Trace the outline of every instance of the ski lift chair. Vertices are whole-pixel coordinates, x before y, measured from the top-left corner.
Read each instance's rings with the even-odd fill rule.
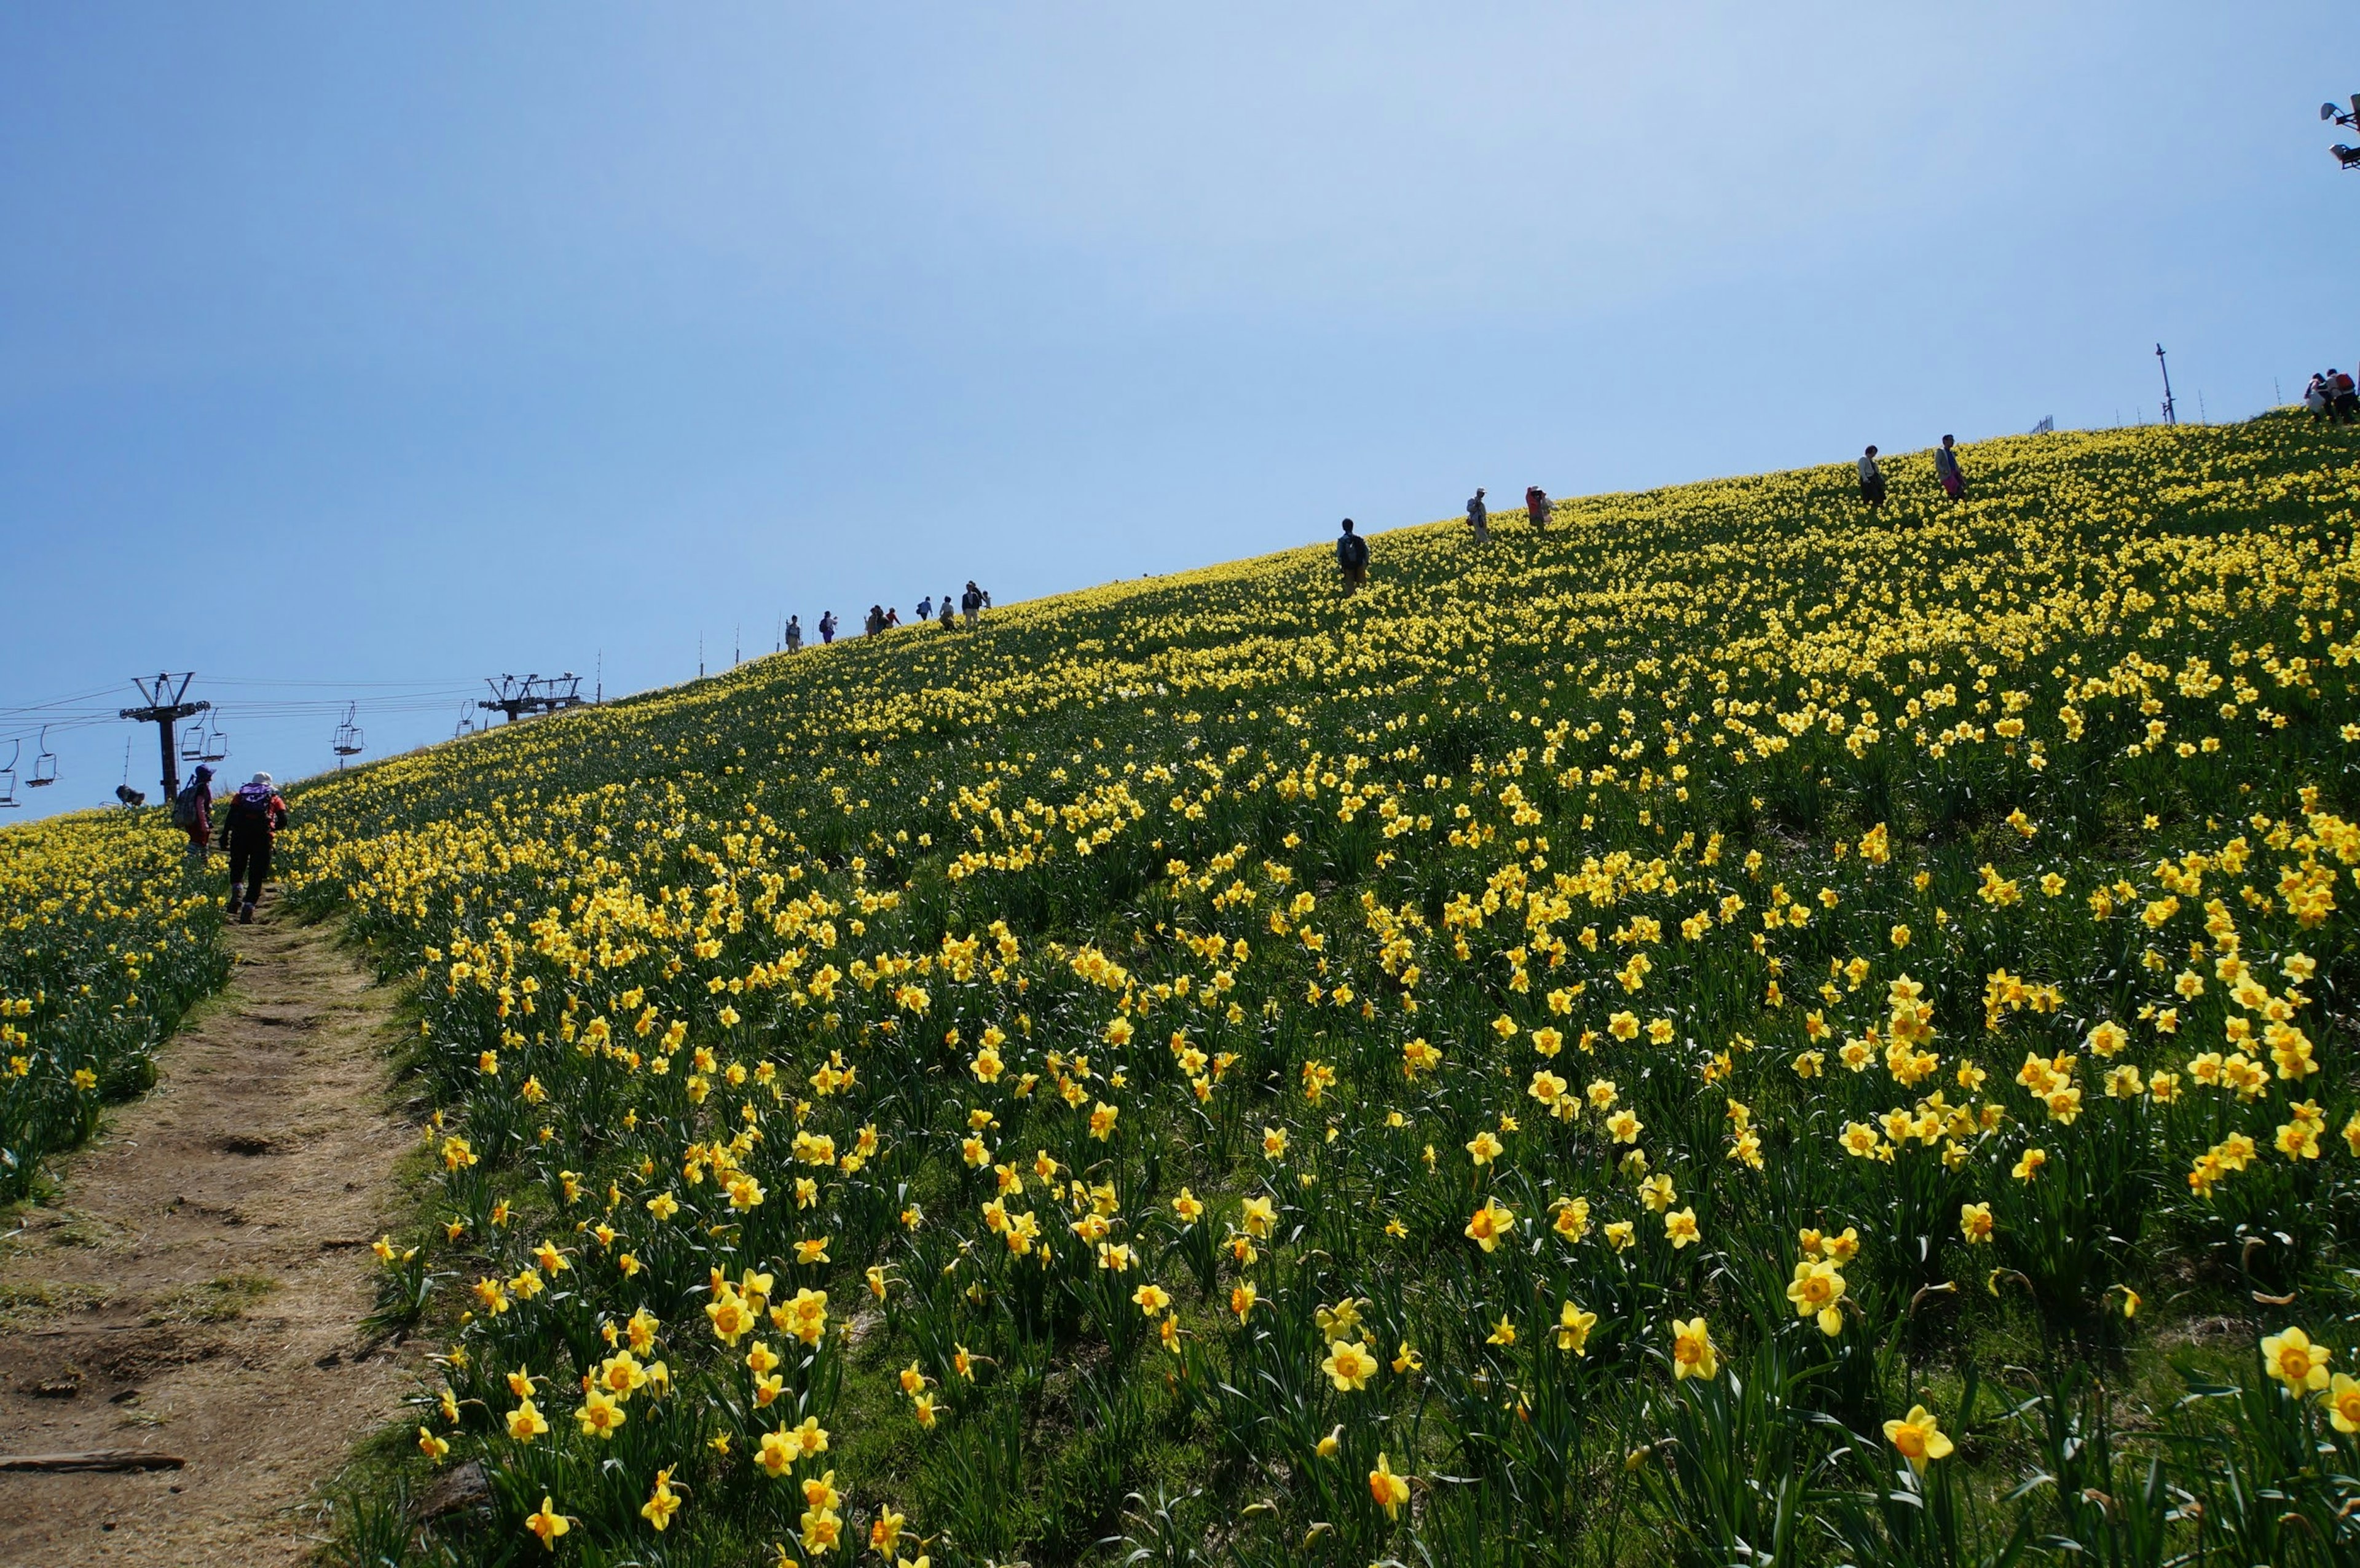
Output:
[[[46,746],[46,725],[41,732],[38,754],[29,775],[26,780],[27,787],[34,788],[43,787],[55,783],[58,773],[58,758]]]
[[[204,745],[202,748],[202,760],[208,763],[216,763],[226,759],[229,754],[226,734],[216,722],[210,722],[207,726]]]
[[[201,719],[180,736],[179,747],[179,755],[183,762],[193,763],[202,759],[204,731],[204,721]]]
[[[364,748],[363,731],[355,724],[356,704],[349,704],[344,719],[336,728],[333,735],[332,749],[341,758],[359,754]]]
[[[22,803],[16,797],[17,779],[16,764],[21,752],[21,740],[13,742],[10,761],[5,768],[0,768],[0,809],[11,809],[18,807]]]

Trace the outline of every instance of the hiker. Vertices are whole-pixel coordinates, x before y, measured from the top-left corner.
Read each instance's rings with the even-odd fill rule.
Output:
[[[898,607],[888,607],[886,611],[883,625],[885,628],[898,628],[901,624],[898,612]]]
[[[930,595],[922,595],[916,605],[916,621],[923,624],[933,620],[933,602]]]
[[[2356,388],[2353,376],[2331,367],[2326,376],[2325,387],[2330,401],[2331,412],[2338,422],[2350,422],[2360,414],[2360,388]]]
[[[1488,541],[1488,510],[1484,502],[1485,489],[1480,485],[1466,504],[1466,517],[1476,543]]]
[[[230,798],[224,821],[224,841],[228,851],[230,903],[238,908],[239,923],[251,923],[268,873],[275,833],[289,817],[288,806],[276,790],[271,774],[259,771]],[[243,902],[238,898],[241,879],[246,883]]]
[[[985,602],[985,598],[974,580],[968,580],[960,599],[959,606],[967,627],[974,628]]]
[[[953,602],[949,594],[945,593],[940,601],[939,611],[939,625],[942,629],[948,630],[953,629],[956,624]]]
[[[1935,467],[1939,482],[1946,495],[1954,501],[1960,498],[1963,489],[1963,477],[1952,435],[1945,434],[1934,455]]]
[[[173,825],[188,833],[187,860],[192,869],[202,871],[208,858],[213,828],[210,781],[213,776],[210,766],[200,764],[192,773],[190,782],[174,798],[172,808]]]
[[[1525,500],[1529,520],[1535,531],[1545,531],[1550,513],[1551,504],[1545,491],[1536,485],[1527,486]]]
[[[2302,395],[2302,404],[2314,419],[2328,417],[2332,407],[2332,397],[2327,389],[2326,376],[2322,373],[2314,373],[2306,386]]]
[[[822,637],[824,646],[831,645],[837,627],[838,622],[832,610],[825,610],[817,625]]]
[[[797,616],[792,615],[785,627],[784,637],[785,650],[791,653],[801,651],[803,640],[803,632]]]
[[[1878,450],[1874,444],[1866,447],[1858,465],[1860,489],[1863,501],[1872,510],[1879,509],[1885,495],[1885,481],[1875,461]]]
[[[873,637],[880,633],[884,626],[884,617],[882,606],[873,604],[864,619],[864,636]]]
[[[1354,592],[1366,582],[1369,551],[1366,540],[1356,534],[1353,520],[1348,517],[1341,524],[1342,532],[1336,544],[1336,552],[1347,594]]]

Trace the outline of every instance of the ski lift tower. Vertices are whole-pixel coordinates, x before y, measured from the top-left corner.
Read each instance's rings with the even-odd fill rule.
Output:
[[[2163,398],[2160,409],[2162,423],[2168,426],[2176,426],[2176,415],[2164,348],[2158,343],[2155,349],[2163,378]]]
[[[557,677],[544,679],[533,673],[520,680],[506,673],[497,681],[485,678],[494,696],[489,700],[478,700],[477,708],[502,713],[509,723],[527,715],[555,713],[584,704],[578,691],[579,677],[570,671]]]
[[[2360,130],[2360,93],[2355,93],[2351,100],[2351,108],[2348,113],[2333,103],[2324,103],[2321,105],[2320,117],[2322,122],[2332,122],[2340,126]],[[2360,148],[2338,143],[2330,148],[2342,169],[2347,170],[2360,169]]]
[[[119,710],[120,718],[158,725],[163,791],[167,800],[178,796],[179,783],[175,741],[175,724],[210,710],[209,702],[185,702],[185,693],[193,677],[193,671],[176,676],[160,672],[151,680],[133,678],[144,700],[143,705]]]

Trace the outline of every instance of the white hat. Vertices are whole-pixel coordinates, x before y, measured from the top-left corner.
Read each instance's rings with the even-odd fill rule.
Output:
[[[275,781],[270,774],[266,771],[256,773],[251,779],[252,783],[268,787],[273,786]]]

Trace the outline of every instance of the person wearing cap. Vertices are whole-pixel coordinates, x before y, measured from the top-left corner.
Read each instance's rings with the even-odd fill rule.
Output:
[[[1488,510],[1485,501],[1485,488],[1479,486],[1466,504],[1466,517],[1476,542],[1488,541]]]
[[[201,871],[208,859],[213,831],[212,813],[213,798],[210,784],[213,772],[208,765],[201,764],[192,772],[190,781],[173,800],[172,822],[188,834],[187,857],[191,867]]]
[[[258,772],[231,797],[224,820],[224,838],[229,858],[230,905],[237,908],[240,923],[251,923],[268,873],[276,831],[286,822],[290,811],[268,772]],[[241,880],[245,886],[243,901],[239,897]]]
[[[1529,485],[1525,493],[1525,499],[1529,521],[1535,532],[1546,531],[1552,505],[1545,490],[1536,485]]]

